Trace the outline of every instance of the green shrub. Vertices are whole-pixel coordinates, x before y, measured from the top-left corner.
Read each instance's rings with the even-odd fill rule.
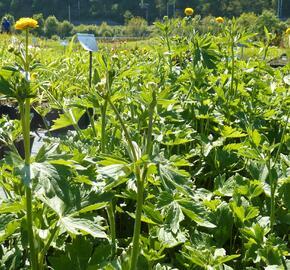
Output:
[[[202,18],[201,22],[198,26],[197,24],[197,29],[202,33],[208,33],[206,32],[217,33],[219,30],[219,25],[216,23],[215,18],[216,17],[211,16],[207,16],[203,18]]]
[[[51,37],[53,35],[57,35],[58,33],[59,26],[59,22],[55,16],[49,16],[45,21],[44,26],[44,30],[45,34],[47,37]]]
[[[43,36],[44,34],[44,25],[45,21],[42,13],[38,13],[40,14],[35,14],[33,15],[33,19],[37,20],[38,24],[38,27],[34,29],[33,28],[33,33],[37,35],[38,36]]]
[[[259,35],[259,37],[264,37],[264,28],[265,26],[268,30],[268,31],[276,35],[276,37],[273,43],[275,43],[272,45],[280,45],[282,41],[284,33],[284,29],[286,28],[285,23],[280,20],[276,16],[273,11],[266,10],[258,17],[257,22],[255,26],[255,28]]]
[[[59,36],[57,35],[52,35],[51,38],[51,40],[58,41],[60,40]]]
[[[128,10],[126,10],[123,16],[124,18],[124,22],[126,26],[130,20],[134,17],[132,13]]]
[[[59,25],[58,30],[59,36],[63,38],[66,37],[71,36],[73,28],[74,28],[73,24],[72,24],[68,21],[66,20],[62,22]]]
[[[257,31],[256,26],[257,26],[257,22],[259,18],[257,15],[252,12],[248,12],[250,13],[244,13],[240,15],[241,16],[237,18],[237,23],[238,27],[242,30],[247,30],[247,32],[255,32]]]
[[[149,34],[148,25],[147,21],[144,19],[140,17],[133,17],[128,23],[125,31],[128,36],[135,36],[137,37],[146,36]]]
[[[98,29],[98,36],[105,37],[113,37],[114,35],[114,33],[111,26],[109,26],[106,22],[102,22],[102,23]]]
[[[97,36],[98,34],[98,29],[96,25],[86,25],[80,24],[82,25],[75,26],[73,27],[72,34],[81,33],[93,34]]]

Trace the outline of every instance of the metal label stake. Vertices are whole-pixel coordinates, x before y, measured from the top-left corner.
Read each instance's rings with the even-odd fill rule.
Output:
[[[77,37],[82,47],[87,51],[89,51],[89,86],[91,89],[92,73],[92,53],[98,51],[98,48],[95,36],[93,34],[89,34],[77,33]]]

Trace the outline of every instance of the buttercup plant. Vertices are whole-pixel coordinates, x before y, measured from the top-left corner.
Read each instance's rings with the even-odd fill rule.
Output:
[[[26,203],[26,207],[27,223],[28,233],[30,252],[30,261],[32,270],[38,270],[37,255],[34,240],[33,224],[32,209],[32,187],[31,183],[30,160],[30,96],[24,98],[22,102],[19,103],[21,120],[23,137],[24,141],[25,157],[25,183]],[[25,63],[24,61],[25,78],[29,88],[29,76],[30,68],[29,49],[28,45],[29,29],[32,29],[38,27],[38,24],[36,20],[29,18],[22,18],[16,22],[15,27],[18,30],[24,30],[26,39],[25,40]]]

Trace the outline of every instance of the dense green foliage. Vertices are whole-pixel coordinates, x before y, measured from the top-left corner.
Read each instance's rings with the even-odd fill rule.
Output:
[[[32,14],[41,13],[46,17],[50,15],[54,15],[60,20],[69,19],[69,6],[72,21],[77,21],[86,22],[89,20],[109,20],[122,23],[126,17],[131,15],[136,16],[146,17],[146,10],[139,5],[143,1],[129,0],[67,0],[63,1],[55,0],[0,0],[0,14],[11,13],[16,17],[31,16]],[[264,9],[269,9],[277,10],[277,0],[257,0],[255,1],[249,0],[177,0],[175,6],[177,15],[182,15],[185,7],[189,6],[194,8],[198,14],[204,16],[208,15],[219,16],[237,16],[244,12],[253,12],[260,15]],[[153,21],[157,18],[161,18],[165,15],[173,16],[173,0],[144,0],[143,2],[148,4],[148,13],[150,21]],[[283,16],[289,16],[290,12],[290,1],[283,0]]]
[[[290,125],[290,83],[289,64],[274,70],[268,62],[278,51],[270,45],[275,36],[264,27],[264,36],[258,37],[234,20],[219,24],[212,22],[210,31],[205,34],[197,31],[198,18],[168,19],[154,24],[156,37],[146,46],[124,44],[100,45],[100,50],[93,55],[93,74],[91,87],[88,78],[89,54],[73,41],[65,48],[55,48],[52,41],[30,45],[28,33],[11,37],[2,35],[0,46],[0,106],[14,105],[20,119],[11,119],[3,113],[0,119],[0,150],[5,149],[0,160],[0,270],[129,270],[281,270],[289,268],[290,232]],[[44,119],[42,129],[46,134],[41,147],[30,153],[30,128],[35,128],[33,120],[36,112]],[[289,60],[290,53],[288,39],[285,34],[281,37]],[[24,139],[24,154],[16,143],[18,139]],[[86,115],[90,119],[82,126],[79,120]],[[56,27],[52,18],[49,29]],[[53,112],[56,116],[53,121],[49,117]]]

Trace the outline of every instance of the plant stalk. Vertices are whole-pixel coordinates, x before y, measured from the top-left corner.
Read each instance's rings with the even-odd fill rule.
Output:
[[[26,208],[27,227],[28,233],[28,239],[30,251],[30,261],[32,270],[38,270],[38,264],[36,251],[34,241],[33,224],[32,201],[32,190],[30,168],[30,98],[26,98],[24,102],[20,103],[20,109],[22,129],[24,143],[25,159],[25,165],[26,169],[25,182]],[[29,66],[28,43],[28,36],[29,32],[26,28],[25,60],[25,75],[27,82],[29,79]]]
[[[113,202],[110,202],[106,209],[109,221],[110,227],[111,242],[112,248],[111,246],[112,259],[114,259],[116,252],[116,229],[115,218],[114,211]]]
[[[273,178],[271,172],[271,161],[270,158],[267,162],[267,166],[269,175],[270,189],[271,194],[270,201],[270,226],[271,230],[273,230],[275,219],[275,197],[276,185],[273,180]]]
[[[130,270],[137,270],[137,263],[138,261],[140,244],[139,244],[141,228],[141,220],[143,203],[144,189],[144,180],[137,182],[137,203],[135,217],[134,230],[133,239],[132,243],[133,243],[131,258]]]
[[[115,220],[114,207],[113,202],[110,202],[106,209],[109,221],[110,226],[111,242],[112,248],[111,246],[112,260],[115,256],[116,252],[116,225]],[[101,151],[102,153],[106,153],[106,116],[108,101],[107,99],[104,100],[104,104],[101,108]],[[110,87],[109,89],[108,93],[109,91],[110,93]]]
[[[136,270],[139,254],[139,243],[141,227],[141,219],[143,203],[144,184],[144,180],[142,179],[141,174],[140,166],[135,163],[139,160],[138,159],[137,154],[134,147],[131,137],[121,116],[114,104],[111,102],[110,97],[107,97],[108,104],[109,104],[115,113],[120,123],[122,129],[125,135],[127,141],[129,145],[133,157],[133,161],[135,164],[135,174],[137,182],[137,203],[135,217],[134,229],[133,238],[133,242],[132,240],[133,246],[131,255],[131,259],[130,270]]]
[[[48,240],[48,241],[42,250],[40,254],[39,261],[39,270],[43,270],[44,268],[44,262],[45,256],[55,236],[59,228],[56,222],[56,224],[51,234],[49,239]]]
[[[232,59],[230,60],[232,60],[231,65],[232,63],[231,70],[231,82],[230,86],[231,90],[230,90],[231,92],[231,96],[232,94],[234,99],[235,98],[234,87],[234,79],[235,63],[234,56],[235,58],[234,49],[234,41],[232,41],[231,44],[231,55]]]
[[[101,133],[101,150],[104,154],[106,150],[106,119],[107,103],[108,103],[107,99],[105,99],[104,104],[105,105],[101,106],[101,128],[102,126]]]
[[[30,250],[30,261],[32,270],[38,270],[38,266],[35,246],[34,242],[33,225],[32,202],[32,190],[31,186],[30,163],[30,99],[28,98],[23,102],[25,103],[20,103],[20,108],[21,120],[23,136],[24,143],[25,159],[25,165],[27,174],[25,175],[26,179],[25,187],[26,203],[26,214],[27,222],[28,238]]]
[[[137,202],[135,218],[134,230],[133,241],[133,245],[130,270],[136,270],[137,268],[138,259],[139,255],[139,243],[141,228],[141,224],[142,210],[144,199],[144,186],[146,178],[147,172],[147,165],[145,164],[143,171],[142,178],[141,176],[141,181],[137,182]],[[157,103],[156,94],[155,90],[152,91],[153,99],[150,105],[149,110],[149,119],[147,136],[145,153],[149,156],[151,156],[152,148],[152,141],[153,125],[154,111]]]

